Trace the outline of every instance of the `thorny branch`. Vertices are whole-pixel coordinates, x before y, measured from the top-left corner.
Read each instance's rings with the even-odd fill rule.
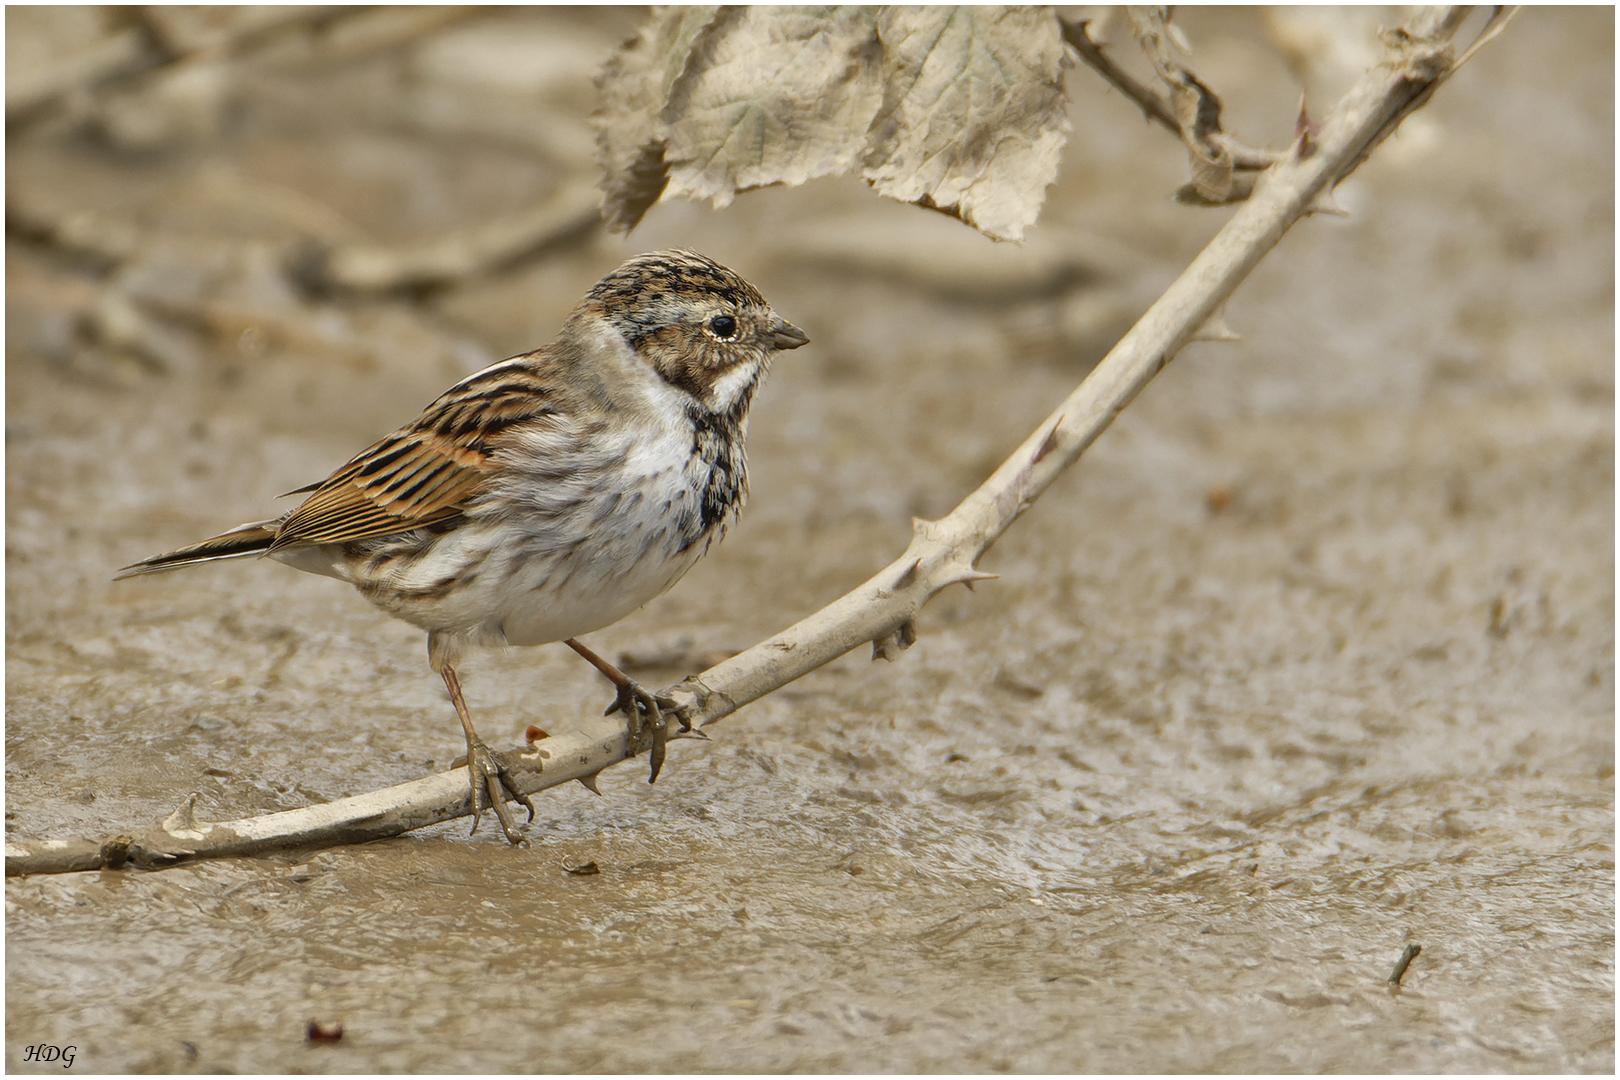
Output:
[[[1073,23],[1060,20],[1064,39],[1086,63],[1142,110],[1145,116],[1179,137],[1184,137],[1183,128],[1170,104],[1157,92],[1137,80],[1109,57],[1100,45],[1090,39],[1088,19]],[[1266,169],[1284,157],[1284,153],[1245,146],[1219,129],[1219,99],[1203,88],[1216,112],[1212,130],[1204,132],[1203,139],[1222,148],[1230,155],[1232,168],[1242,171],[1258,171]]]
[[[977,491],[939,522],[915,521],[914,538],[906,553],[863,585],[798,624],[670,690],[671,696],[691,699],[690,716],[704,726],[869,640],[878,652],[908,644],[913,620],[927,600],[949,585],[987,577],[974,569],[980,557],[1202,328],[1292,224],[1316,208],[1317,200],[1364,160],[1368,149],[1386,138],[1413,107],[1458,68],[1449,44],[1467,11],[1444,7],[1419,9],[1406,29],[1390,34],[1388,57],[1350,90],[1314,138],[1300,137],[1288,157],[1263,175],[1253,195],[1184,272],[1084,380]],[[1480,34],[1494,36],[1511,13],[1498,12]]]
[[[1137,80],[1109,57],[1098,43],[1092,41],[1089,35],[1090,19],[1077,22],[1060,21],[1064,39],[1082,59],[1142,110],[1146,118],[1159,124],[1173,134],[1180,135],[1180,126],[1170,107],[1156,91]]]
[[[1205,325],[1266,253],[1446,79],[1504,26],[1513,11],[1498,8],[1468,51],[1455,58],[1450,44],[1468,9],[1437,7],[1420,9],[1406,28],[1386,35],[1387,59],[1358,82],[1314,135],[1302,132],[1287,156],[1260,178],[1254,192],[1200,255],[1078,387],[980,488],[941,521],[915,521],[913,540],[904,555],[859,587],[791,628],[667,690],[699,726],[712,723],[868,641],[876,656],[890,657],[915,641],[915,618],[929,598],[950,585],[992,577],[975,569],[978,559]],[[455,770],[332,803],[231,822],[209,823],[196,819],[194,795],[158,828],[99,840],[7,842],[6,874],[57,872],[135,865],[159,867],[198,857],[250,855],[281,848],[349,843],[395,835],[471,813],[465,773]],[[603,720],[506,754],[526,794],[577,779],[591,789],[600,770],[650,748],[651,732],[633,746],[621,721]]]

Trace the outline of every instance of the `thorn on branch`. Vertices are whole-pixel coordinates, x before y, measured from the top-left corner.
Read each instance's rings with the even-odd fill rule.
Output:
[[[1241,336],[1231,329],[1225,318],[1225,309],[1223,305],[1211,314],[1189,340],[1233,343],[1242,342]]]
[[[1312,138],[1320,133],[1323,125],[1319,122],[1312,122],[1309,117],[1306,97],[1302,92],[1296,123],[1294,141],[1289,152],[1293,160],[1301,161],[1310,156],[1314,149],[1311,142]]]
[[[1060,415],[1051,430],[1036,451],[1032,459],[1032,464],[1037,464],[1058,446],[1058,433],[1065,417]]]
[[[916,579],[916,574],[921,562],[921,558],[916,558],[911,563],[896,582],[891,591],[897,591],[905,589]]]
[[[144,869],[159,869],[174,866],[195,853],[188,849],[183,849],[172,851],[150,849],[137,845],[132,847],[131,856],[136,865]]]
[[[898,654],[913,645],[918,638],[914,622],[909,619],[904,622],[891,634],[874,640],[872,658],[874,662],[879,659],[891,662],[897,658]]]
[[[195,815],[195,804],[201,793],[193,792],[187,798],[162,824],[162,829],[170,835],[178,839],[195,840],[203,839],[207,832],[212,830],[212,824],[199,822]]]
[[[975,591],[974,582],[984,580],[999,580],[1000,574],[979,571],[975,569],[970,569],[958,575],[950,583],[962,583],[971,591]]]
[[[1340,217],[1351,217],[1350,212],[1337,201],[1335,188],[1325,186],[1312,200],[1306,207],[1305,211],[1307,215],[1321,214]]]

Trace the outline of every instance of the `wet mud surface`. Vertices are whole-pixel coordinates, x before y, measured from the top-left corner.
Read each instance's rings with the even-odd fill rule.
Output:
[[[923,612],[918,643],[892,665],[855,652],[710,728],[711,744],[675,743],[656,787],[639,761],[542,796],[528,849],[457,823],[381,843],[272,858],[7,880],[6,1066],[26,1073],[28,1044],[76,1045],[78,1071],[1613,1071],[1614,651],[1613,13],[1531,9],[1343,188],[1347,217],[1302,222],[1239,291],[1226,313],[1243,342],[1192,344],[981,563],[1001,579],[943,593]],[[635,14],[507,11],[474,17],[342,60],[272,55],[238,68],[214,125],[138,146],[144,128],[45,118],[8,133],[8,202],[44,220],[90,209],[140,238],[119,261],[13,230],[7,238],[6,822],[8,839],[104,835],[161,821],[191,791],[210,821],[312,804],[442,771],[461,750],[459,729],[418,634],[335,582],[255,561],[112,584],[117,567],[269,513],[477,366],[546,341],[588,286],[630,253],[680,244],[709,253],[750,278],[814,343],[780,358],[751,419],[752,498],[738,527],[672,592],[588,642],[650,683],[670,683],[828,603],[904,550],[912,518],[943,515],[1038,424],[1227,216],[1173,204],[1185,153],[1082,68],[1068,74],[1075,132],[1045,213],[1024,248],[994,247],[956,223],[834,180],[746,195],[728,210],[660,205],[630,239],[576,232],[513,264],[437,289],[372,296],[300,294],[280,268],[309,239],[410,243],[521,209],[588,167],[589,76]],[[508,745],[530,724],[566,731],[612,699],[601,678],[560,645],[470,657],[463,683],[484,737]],[[1229,125],[1254,142],[1287,138],[1300,87],[1252,14],[1186,13],[1200,73],[1228,97]],[[106,305],[131,296],[150,324],[121,346]],[[1422,944],[1397,993],[1386,982],[1403,947]],[[309,1021],[344,1025],[340,1043],[307,1043]],[[520,46],[551,50],[549,66],[523,68]]]

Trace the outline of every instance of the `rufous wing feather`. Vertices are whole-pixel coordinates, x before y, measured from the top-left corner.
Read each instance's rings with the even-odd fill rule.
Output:
[[[540,368],[546,358],[543,350],[496,364],[463,380],[428,407],[415,423],[380,440],[323,481],[287,494],[311,494],[284,519],[247,524],[214,538],[125,567],[117,577],[157,572],[201,562],[269,554],[291,546],[347,542],[382,536],[449,521],[465,512],[496,465],[491,459],[510,428],[530,423],[559,423],[559,410]]]
[[[557,413],[533,367],[519,357],[470,376],[433,403],[414,424],[379,441],[313,489],[313,493],[281,523],[272,551],[296,544],[342,543],[390,534],[447,521],[463,513],[495,466],[490,457],[508,428]]]
[[[491,468],[487,454],[451,443],[429,432],[407,430],[382,440],[328,479],[281,523],[272,551],[293,544],[339,543],[396,533],[444,521],[460,515]]]

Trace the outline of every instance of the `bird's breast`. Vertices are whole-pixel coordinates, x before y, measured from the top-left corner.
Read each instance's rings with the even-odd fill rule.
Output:
[[[536,645],[588,633],[617,621],[672,587],[720,535],[745,496],[746,476],[739,424],[704,423],[685,412],[659,423],[540,426],[513,435],[497,455],[499,466],[458,525],[441,530],[422,530],[352,546],[343,561],[348,575],[374,603],[419,626],[488,644]]]
[[[559,476],[554,461],[529,472],[516,467],[500,480],[505,489],[498,503],[505,537],[499,557],[503,574],[499,606],[486,621],[509,645],[537,644],[591,632],[624,617],[672,587],[719,536],[738,506],[746,480],[739,446],[682,418],[682,422],[596,435],[565,477]]]

